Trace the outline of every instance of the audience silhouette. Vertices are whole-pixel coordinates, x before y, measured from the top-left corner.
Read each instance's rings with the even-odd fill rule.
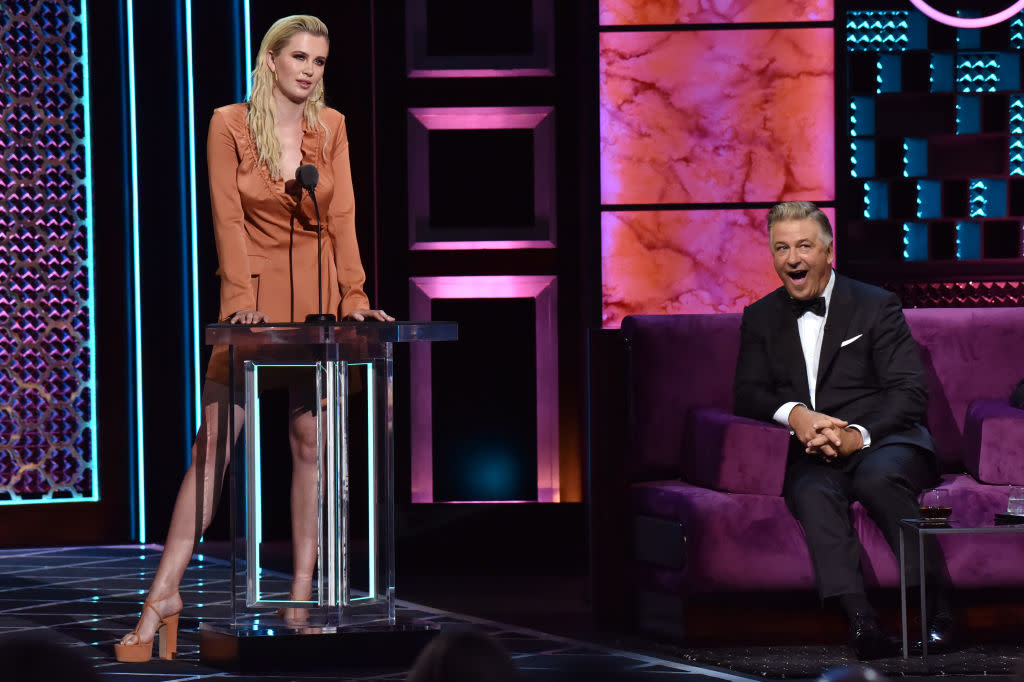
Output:
[[[0,638],[0,658],[3,668],[3,679],[14,680],[21,682],[100,682],[101,678],[79,647],[71,647],[57,640],[54,636],[40,633],[20,633]]]
[[[475,682],[481,680],[492,682],[520,682],[522,678],[516,666],[507,652],[496,640],[475,629],[459,627],[442,631],[418,656],[407,677],[407,682]]]

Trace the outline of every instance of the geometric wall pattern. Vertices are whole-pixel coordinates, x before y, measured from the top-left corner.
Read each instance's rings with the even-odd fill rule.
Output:
[[[40,3],[26,0],[4,0],[0,13],[0,69],[4,79],[0,92],[0,504],[98,500],[97,479],[92,278],[87,56],[84,0]]]
[[[832,0],[796,0],[784,3],[754,0],[719,3],[677,0],[654,3],[600,0],[599,69],[602,296],[602,325],[616,329],[628,314],[736,312],[779,285],[772,268],[764,219],[767,207],[780,200],[809,200],[828,205],[836,200],[835,153],[834,17]],[[736,24],[736,28],[708,27],[712,24]]]
[[[958,262],[1006,261],[1021,258],[1024,203],[1019,198],[1024,187],[1024,105],[1022,90],[1021,16],[993,30],[955,29],[929,20],[914,9],[849,11],[845,15],[847,56],[849,159],[850,230],[851,250],[858,251],[857,239],[865,242],[864,261],[938,263],[950,275]],[[941,285],[904,287],[904,305],[958,305],[968,300],[990,305],[1014,305],[1016,287],[988,286],[958,295],[962,287]]]

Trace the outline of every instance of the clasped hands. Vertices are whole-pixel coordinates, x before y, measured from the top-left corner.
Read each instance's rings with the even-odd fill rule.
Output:
[[[269,322],[269,317],[264,313],[257,310],[250,310],[247,309],[238,311],[229,317],[228,322],[232,324],[255,324]],[[390,322],[396,319],[389,315],[382,310],[358,309],[352,311],[345,315],[344,319],[360,322],[370,319],[386,322]]]
[[[789,423],[795,435],[805,446],[805,451],[809,454],[817,456],[825,461],[831,462],[840,457],[846,457],[863,448],[863,437],[858,429],[849,427],[849,422],[810,409],[803,405],[798,405],[790,412]]]

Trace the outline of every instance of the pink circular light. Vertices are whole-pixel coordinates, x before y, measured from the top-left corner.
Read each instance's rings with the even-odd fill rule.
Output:
[[[1003,11],[983,17],[971,18],[962,18],[940,12],[929,5],[923,0],[910,0],[911,4],[931,19],[947,25],[959,28],[980,28],[990,26],[1007,20],[1015,14],[1024,10],[1024,0],[1019,0]]]

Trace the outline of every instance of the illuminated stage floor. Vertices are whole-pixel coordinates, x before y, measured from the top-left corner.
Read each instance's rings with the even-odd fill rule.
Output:
[[[23,633],[44,634],[81,653],[108,681],[237,680],[405,680],[406,667],[341,669],[331,674],[237,675],[199,665],[199,623],[223,621],[229,617],[227,562],[213,557],[191,562],[180,590],[187,606],[182,617],[176,660],[122,665],[113,659],[113,642],[133,627],[159,558],[159,547],[103,547],[0,550],[0,642]],[[498,639],[512,656],[527,682],[591,680],[617,682],[740,680],[814,680],[822,670],[854,663],[846,646],[735,647],[694,649],[627,636],[602,636],[590,629],[574,638],[573,623],[559,622],[557,612],[566,610],[544,590],[517,591],[513,585],[502,591],[502,577],[470,579],[425,579],[411,591],[421,600],[511,620],[542,628],[547,624],[570,638],[407,602],[399,602],[401,616],[433,621],[442,627],[472,625]],[[1008,646],[976,646],[929,661],[891,659],[874,663],[877,669],[904,682],[931,679],[1005,681],[1024,651],[1019,643]],[[8,679],[0,660],[0,679]]]
[[[113,659],[113,642],[133,627],[145,592],[158,564],[159,547],[103,547],[0,550],[0,639],[27,632],[46,633],[90,659],[105,679],[122,681],[223,680],[404,680],[406,668],[343,670],[331,675],[296,675],[238,676],[199,665],[198,622],[223,620],[229,616],[228,587],[230,576],[227,561],[207,558],[190,564],[180,591],[186,604],[179,631],[178,656],[174,661],[154,661],[147,664],[120,664]],[[472,624],[499,640],[512,655],[526,680],[606,679],[611,680],[678,680],[685,681],[762,679],[609,648],[400,601],[401,612],[411,617],[431,620],[443,626]]]

